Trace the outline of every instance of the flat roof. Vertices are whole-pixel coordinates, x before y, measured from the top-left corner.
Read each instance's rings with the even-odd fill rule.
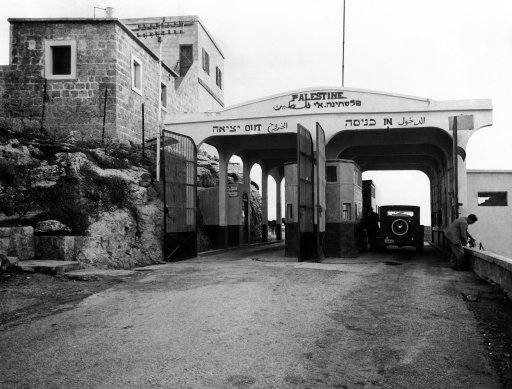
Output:
[[[469,169],[468,168],[467,173],[495,173],[512,174],[512,170],[507,170],[489,169]]]
[[[12,24],[15,23],[86,23],[113,23],[119,26],[136,42],[157,61],[159,61],[158,56],[148,47],[120,20],[116,18],[7,18],[8,22]],[[161,65],[175,78],[180,76],[175,71],[162,61],[161,60]]]

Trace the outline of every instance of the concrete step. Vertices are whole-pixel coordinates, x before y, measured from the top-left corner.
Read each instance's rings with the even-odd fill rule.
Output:
[[[68,278],[80,280],[94,280],[102,278],[119,278],[128,277],[137,273],[133,270],[113,269],[107,269],[89,268],[86,269],[82,269],[70,271],[65,273]]]
[[[25,261],[20,261],[17,265],[21,270],[26,271],[45,273],[60,274],[70,271],[75,270],[80,268],[79,262],[73,261],[42,260],[27,260]]]

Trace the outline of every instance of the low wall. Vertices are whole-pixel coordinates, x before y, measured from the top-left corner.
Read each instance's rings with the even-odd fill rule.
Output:
[[[487,281],[499,285],[504,290],[508,297],[512,299],[512,259],[487,251],[483,251],[465,247],[465,252],[471,268],[478,276]]]

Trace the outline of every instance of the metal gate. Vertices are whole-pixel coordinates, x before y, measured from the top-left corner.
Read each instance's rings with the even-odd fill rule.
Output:
[[[325,149],[326,145],[325,136],[325,132],[319,123],[316,123],[316,175],[315,179],[316,183],[315,203],[316,207],[315,222],[316,246],[316,258],[320,260],[324,258],[326,222],[326,217],[325,213],[326,207],[326,158]]]
[[[297,133],[297,181],[298,187],[297,194],[298,198],[297,202],[298,206],[298,248],[297,255],[299,261],[310,260],[315,258],[316,244],[315,240],[314,221],[314,210],[315,206],[314,195],[314,164],[313,143],[310,132],[304,127],[298,124]]]
[[[194,141],[188,136],[164,130],[161,139],[161,153],[160,158],[163,186],[164,208],[164,261],[176,261],[197,256],[197,150]]]

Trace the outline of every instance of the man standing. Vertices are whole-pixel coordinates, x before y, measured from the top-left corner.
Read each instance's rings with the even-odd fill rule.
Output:
[[[364,219],[363,224],[364,228],[366,228],[367,232],[368,239],[371,251],[375,251],[376,249],[377,238],[377,234],[379,230],[379,215],[371,209],[368,209],[366,216]]]
[[[463,246],[466,246],[468,242],[468,235],[470,236],[467,231],[468,225],[475,223],[478,220],[475,214],[471,214],[466,217],[459,217],[448,226],[444,231],[444,233],[450,247],[451,254],[449,266],[462,271],[466,266]]]

